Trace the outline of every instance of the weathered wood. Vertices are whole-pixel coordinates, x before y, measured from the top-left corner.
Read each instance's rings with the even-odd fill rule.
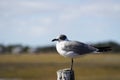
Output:
[[[70,69],[61,69],[63,70],[58,70],[57,73],[57,80],[75,80],[74,73],[74,71]]]

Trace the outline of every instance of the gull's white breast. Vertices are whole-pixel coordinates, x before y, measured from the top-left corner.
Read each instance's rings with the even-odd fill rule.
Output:
[[[72,51],[65,51],[65,47],[66,49],[65,44],[68,42],[66,41],[60,41],[62,42],[58,42],[57,41],[56,48],[59,54],[65,57],[71,57],[72,58],[78,56],[78,54],[76,54]]]

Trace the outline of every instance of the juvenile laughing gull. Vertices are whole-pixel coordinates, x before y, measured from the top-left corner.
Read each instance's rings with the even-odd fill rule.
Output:
[[[68,40],[67,36],[62,34],[63,35],[59,35],[57,38],[52,40],[52,42],[55,41],[57,41],[56,48],[59,54],[65,57],[70,57],[71,59],[71,65],[70,69],[72,70],[73,66],[73,58],[78,56],[81,55],[82,55],[90,53],[96,53],[103,52],[111,50],[111,48],[109,47],[94,47],[92,46],[81,42]]]

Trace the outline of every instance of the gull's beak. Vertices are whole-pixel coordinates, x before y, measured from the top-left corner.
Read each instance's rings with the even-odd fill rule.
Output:
[[[53,39],[52,42],[57,41],[59,40],[57,39]]]

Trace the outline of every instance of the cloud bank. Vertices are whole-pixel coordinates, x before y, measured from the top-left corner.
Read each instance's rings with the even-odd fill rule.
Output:
[[[43,1],[35,0],[0,0],[0,34],[2,42],[9,42],[9,40],[13,42],[14,44],[14,41],[19,42],[21,37],[23,42],[28,40],[28,38],[33,40],[34,42],[34,39],[39,39],[39,37],[43,37],[55,34],[64,33],[68,34],[70,33],[75,35],[76,34],[80,32],[80,34],[85,34],[85,32],[88,32],[94,35],[94,36],[98,35],[103,34],[107,31],[109,31],[108,28],[113,27],[114,23],[114,19],[119,26],[119,23],[117,23],[117,22],[120,18],[120,2],[115,0],[114,1],[112,0],[111,1],[107,0],[100,0],[102,1],[95,0],[91,0],[91,2],[88,0],[81,2],[74,1],[74,3],[72,4],[68,2],[60,1],[58,2],[53,0],[49,1],[47,0]],[[17,38],[12,41],[13,39],[12,40],[9,36]],[[111,19],[113,20],[113,25],[112,23],[110,24],[111,21],[108,20]],[[76,28],[77,29],[73,31],[74,28]],[[86,30],[85,31],[86,28],[90,28]],[[77,26],[82,26],[80,27]],[[79,31],[77,30],[80,29]],[[73,33],[70,32],[72,31]],[[19,35],[19,39],[18,37]]]

